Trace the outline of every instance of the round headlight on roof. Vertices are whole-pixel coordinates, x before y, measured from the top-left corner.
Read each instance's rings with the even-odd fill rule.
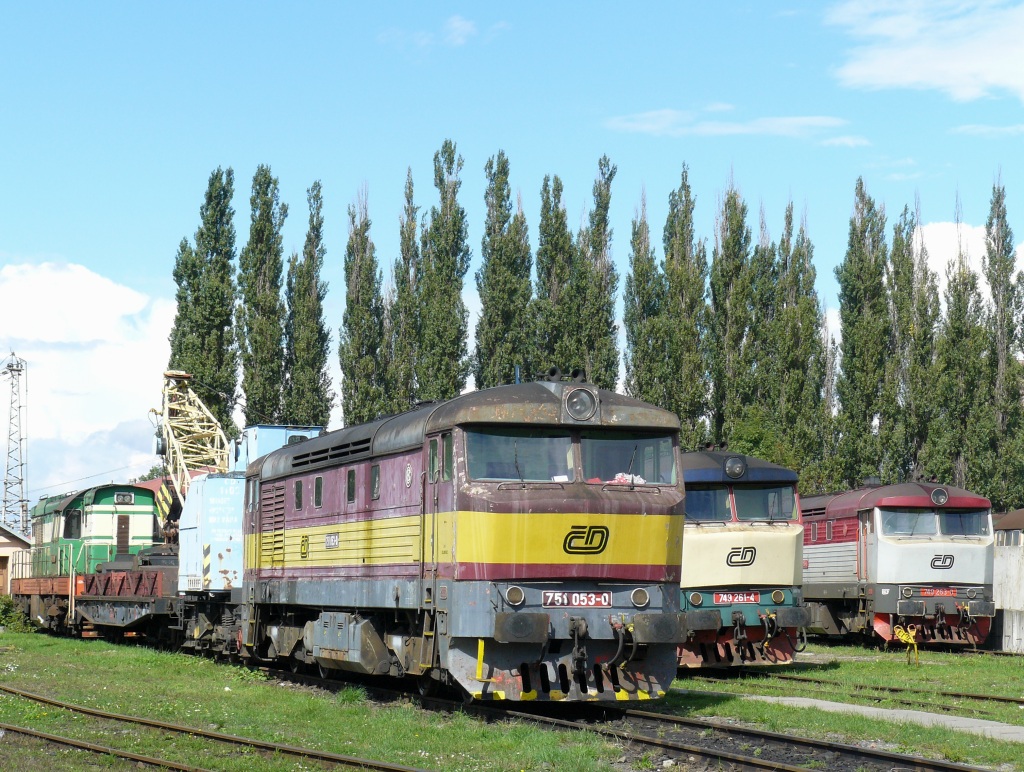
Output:
[[[949,498],[948,493],[945,488],[934,488],[931,494],[931,499],[934,504],[938,506],[942,506],[946,504]]]
[[[583,388],[577,388],[569,392],[566,397],[566,410],[573,419],[578,421],[582,421],[590,419],[596,411],[597,403],[595,396],[588,390]]]
[[[743,476],[746,470],[746,464],[742,458],[733,456],[727,459],[725,463],[725,472],[727,476],[733,479],[737,479]]]

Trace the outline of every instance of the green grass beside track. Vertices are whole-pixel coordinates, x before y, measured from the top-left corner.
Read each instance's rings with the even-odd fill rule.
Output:
[[[742,699],[743,694],[805,697],[898,710],[916,710],[990,720],[1024,727],[1024,709],[1018,705],[948,698],[938,692],[989,694],[1024,699],[1024,657],[997,657],[950,652],[920,651],[920,665],[908,665],[905,649],[881,650],[857,647],[813,645],[789,667],[749,669],[768,678],[748,677],[715,681],[681,678],[674,685],[692,693],[685,695],[674,694],[660,707],[682,715],[730,718],[758,725],[769,730],[852,743],[867,742],[898,753],[920,753],[927,756],[1004,770],[1024,770],[1024,743],[1000,742],[978,735],[909,723],[891,723],[854,715],[807,709],[783,708],[778,705]],[[771,678],[772,674],[804,676],[834,682],[824,687]],[[916,690],[914,694],[886,694],[861,688],[868,686],[898,687]],[[737,696],[697,696],[693,692],[729,693]],[[923,703],[909,706],[897,701],[906,700]]]
[[[75,704],[123,714],[141,716],[235,735],[434,770],[489,770],[513,772],[524,770],[607,770],[622,752],[594,735],[551,732],[516,722],[488,724],[461,714],[447,715],[423,711],[404,702],[384,705],[367,700],[361,689],[350,688],[334,693],[276,684],[255,671],[198,658],[100,642],[60,639],[42,635],[0,634],[0,683]],[[71,713],[0,693],[0,721],[205,768],[244,772],[321,769],[313,762],[290,758],[269,759],[198,738],[124,726]],[[8,736],[0,739],[0,769],[135,769],[133,764]]]

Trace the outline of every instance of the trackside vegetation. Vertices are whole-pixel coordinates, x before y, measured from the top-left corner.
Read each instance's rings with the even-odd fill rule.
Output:
[[[426,769],[510,772],[529,770],[610,770],[623,751],[590,734],[553,732],[516,722],[486,723],[462,714],[446,715],[422,710],[408,703],[383,704],[369,700],[360,688],[346,688],[334,693],[274,682],[255,671],[189,656],[103,642],[62,639],[42,635],[6,633],[0,636],[0,684],[105,711],[144,717],[230,734]],[[208,769],[244,772],[321,769],[316,763],[294,758],[276,758],[208,741],[78,716],[18,697],[0,694],[0,721]],[[19,739],[8,733],[0,742],[0,767],[10,769],[127,769],[135,767],[83,751],[72,751]]]

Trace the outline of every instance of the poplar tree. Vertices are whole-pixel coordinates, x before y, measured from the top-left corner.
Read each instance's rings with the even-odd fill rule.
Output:
[[[929,257],[919,225],[914,230],[915,276],[914,281],[913,315],[906,405],[908,442],[910,453],[910,479],[919,480],[926,478],[923,454],[938,403],[935,393],[935,382],[937,378],[936,343],[941,314],[937,274],[929,267]],[[915,213],[915,225],[921,221],[919,201]]]
[[[900,218],[893,226],[893,237],[885,272],[888,310],[889,336],[884,367],[885,371],[880,403],[879,436],[881,455],[880,477],[883,483],[901,482],[908,478],[913,464],[909,404],[910,374],[915,316],[914,307],[916,268],[913,250],[913,241],[917,223],[905,206]]]
[[[646,204],[646,195],[642,193],[640,207],[632,222],[630,272],[626,278],[624,294],[624,323],[627,343],[624,355],[625,373],[625,392],[631,396],[664,407],[668,404],[668,388],[672,379],[680,376],[672,372],[668,356],[668,343],[667,328],[670,322],[665,314],[666,281],[657,264],[654,250],[651,244]]]
[[[776,245],[771,242],[765,213],[762,206],[759,221],[759,241],[753,249],[749,266],[749,286],[747,330],[744,341],[741,368],[740,414],[750,411],[763,425],[777,403],[779,389],[777,359],[776,321],[779,280],[776,262]]]
[[[237,387],[237,351],[234,333],[232,312],[235,295],[234,274],[235,244],[234,211],[231,205],[233,194],[233,170],[218,168],[210,174],[203,204],[200,208],[200,224],[195,234],[193,248],[185,238],[179,244],[173,275],[177,288],[177,308],[175,322],[169,337],[171,351],[168,368],[186,371],[194,376],[190,385],[211,411],[229,437],[236,437],[239,432],[232,419]]]
[[[358,424],[372,420],[384,414],[387,408],[384,392],[387,362],[382,353],[384,349],[384,308],[375,246],[370,235],[371,222],[369,216],[365,189],[359,195],[356,203],[348,208],[349,232],[344,261],[344,273],[346,285],[346,303],[340,337],[339,357],[342,374],[342,405],[345,425]]]
[[[989,372],[993,434],[984,458],[979,460],[979,473],[985,478],[987,494],[1004,509],[1017,507],[1024,503],[1024,443],[1021,439],[1021,365],[1018,357],[1020,350],[1021,274],[1015,272],[1015,253],[1012,232],[1007,220],[1005,189],[998,178],[993,185],[988,218],[986,224],[986,251],[983,261],[983,271],[991,291],[991,305],[987,315]]]
[[[946,312],[937,346],[936,412],[925,450],[927,471],[938,479],[959,487],[973,489],[985,496],[987,486],[980,485],[979,452],[995,429],[993,415],[988,403],[992,394],[986,389],[985,361],[987,345],[983,305],[978,286],[978,277],[968,266],[963,248],[947,267]]]
[[[283,245],[282,230],[288,211],[287,204],[279,202],[279,184],[268,166],[261,164],[254,175],[252,184],[250,229],[248,242],[240,254],[238,281],[239,303],[236,309],[236,327],[242,367],[242,387],[245,397],[244,413],[246,424],[277,423],[280,417],[283,386],[283,346],[285,311],[282,297],[283,265]]]
[[[993,391],[996,428],[1000,434],[1006,433],[1008,424],[1018,417],[1020,402],[1020,367],[1016,356],[1019,340],[1019,319],[1022,305],[1019,274],[1015,275],[1015,254],[1012,231],[1008,223],[1004,187],[997,181],[993,186],[989,213],[986,225],[986,251],[983,263],[983,270],[992,294],[992,301],[989,326],[991,332],[990,359],[994,368],[993,379]]]
[[[419,282],[420,312],[420,334],[416,370],[418,397],[425,400],[450,399],[464,390],[469,371],[469,360],[467,348],[468,312],[462,298],[463,279],[468,270],[471,254],[465,210],[458,204],[458,193],[461,183],[459,176],[463,163],[462,157],[456,155],[456,145],[450,140],[445,140],[441,148],[434,156],[434,181],[440,197],[439,205],[432,208],[422,233],[422,271]]]
[[[477,389],[513,382],[516,365],[521,365],[525,373],[532,374],[533,317],[530,313],[532,259],[525,216],[520,205],[513,217],[509,173],[509,161],[502,150],[486,162],[485,171],[488,182],[485,195],[487,213],[481,248],[482,264],[475,277],[481,303],[481,314],[477,325],[473,369]]]
[[[813,263],[814,246],[807,233],[806,222],[802,222],[794,238],[793,205],[791,201],[786,208],[783,231],[777,249],[777,264],[778,286],[775,315],[772,325],[772,368],[775,389],[768,413],[786,451],[776,455],[777,461],[800,471],[810,466],[820,457],[826,430],[822,405],[826,364],[826,353],[822,335],[822,312],[815,288],[816,273]]]
[[[566,370],[583,365],[584,359],[577,347],[575,338],[583,306],[581,297],[573,293],[573,277],[575,273],[577,251],[568,225],[566,211],[562,202],[563,184],[557,175],[552,178],[545,175],[541,190],[541,208],[536,257],[537,278],[533,316],[536,320],[535,369],[539,372],[554,367]]]
[[[694,450],[705,441],[708,408],[709,376],[707,356],[708,315],[707,290],[708,267],[705,244],[695,237],[693,218],[695,203],[688,179],[688,167],[683,164],[679,188],[669,194],[669,208],[663,232],[665,290],[664,308],[667,369],[670,376],[664,407],[678,414],[681,422],[681,447]]]
[[[880,474],[881,446],[874,427],[879,416],[890,330],[884,276],[887,257],[884,210],[878,209],[866,190],[862,179],[858,178],[855,190],[854,212],[850,222],[848,245],[844,260],[835,270],[839,285],[840,315],[842,332],[841,366],[836,385],[839,406],[838,425],[840,434],[839,453],[843,477],[849,486],[859,485],[865,478]]]
[[[579,356],[584,357],[587,379],[601,388],[615,390],[618,378],[619,356],[617,341],[618,328],[615,311],[615,297],[618,285],[618,276],[611,255],[612,230],[609,225],[609,214],[611,198],[611,185],[617,170],[605,154],[598,161],[598,175],[593,186],[594,205],[589,215],[587,227],[581,229],[577,243],[579,251],[578,286],[582,294],[583,305],[582,312],[576,322],[579,330]]]
[[[386,307],[386,345],[389,352],[385,396],[385,413],[397,413],[410,409],[416,398],[417,390],[415,373],[419,349],[419,279],[421,271],[420,249],[417,237],[418,209],[414,202],[414,186],[410,167],[407,171],[404,208],[400,220],[400,253],[393,266],[394,287]]]
[[[715,245],[710,272],[711,308],[711,323],[709,329],[709,352],[711,376],[711,432],[713,441],[723,441],[742,411],[742,389],[746,381],[744,370],[744,345],[750,320],[750,255],[751,233],[746,224],[747,208],[738,191],[731,184],[721,205],[716,225]]]
[[[324,220],[321,182],[317,180],[307,191],[309,222],[301,259],[295,252],[290,257],[286,281],[285,371],[282,418],[286,424],[326,427],[329,422],[333,395],[328,365],[330,333],[325,321],[323,307],[328,285],[321,277],[326,250],[323,239]]]

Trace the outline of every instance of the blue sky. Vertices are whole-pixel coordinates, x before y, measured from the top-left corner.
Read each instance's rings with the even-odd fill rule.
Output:
[[[771,238],[777,238],[790,199],[814,242],[819,294],[834,318],[838,295],[833,270],[843,257],[857,176],[891,217],[919,199],[926,243],[939,270],[956,250],[955,206],[962,202],[962,240],[979,266],[982,230],[997,173],[1005,186],[1011,227],[1024,239],[1024,46],[1024,6],[1000,2],[921,2],[655,3],[638,10],[611,3],[426,4],[258,3],[0,4],[0,294],[0,346],[28,360],[29,499],[94,473],[106,480],[136,473],[152,465],[146,408],[157,406],[173,306],[172,264],[179,240],[194,233],[208,174],[219,165],[235,169],[238,248],[248,237],[250,179],[258,163],[269,163],[291,210],[284,231],[285,252],[301,249],[307,223],[306,188],[320,178],[325,190],[329,322],[336,332],[341,320],[346,209],[366,185],[375,241],[386,282],[395,256],[406,168],[411,166],[420,207],[433,204],[432,157],[445,138],[453,139],[465,161],[461,199],[468,213],[474,261],[466,281],[466,303],[477,310],[473,274],[479,265],[485,162],[501,148],[507,153],[535,245],[543,175],[560,175],[571,225],[584,219],[599,158],[605,152],[618,167],[612,197],[613,255],[623,279],[628,269],[630,224],[644,191],[655,244],[659,249],[669,193],[688,163],[699,235],[712,245],[717,204],[731,179],[746,199],[755,237],[762,209]]]

